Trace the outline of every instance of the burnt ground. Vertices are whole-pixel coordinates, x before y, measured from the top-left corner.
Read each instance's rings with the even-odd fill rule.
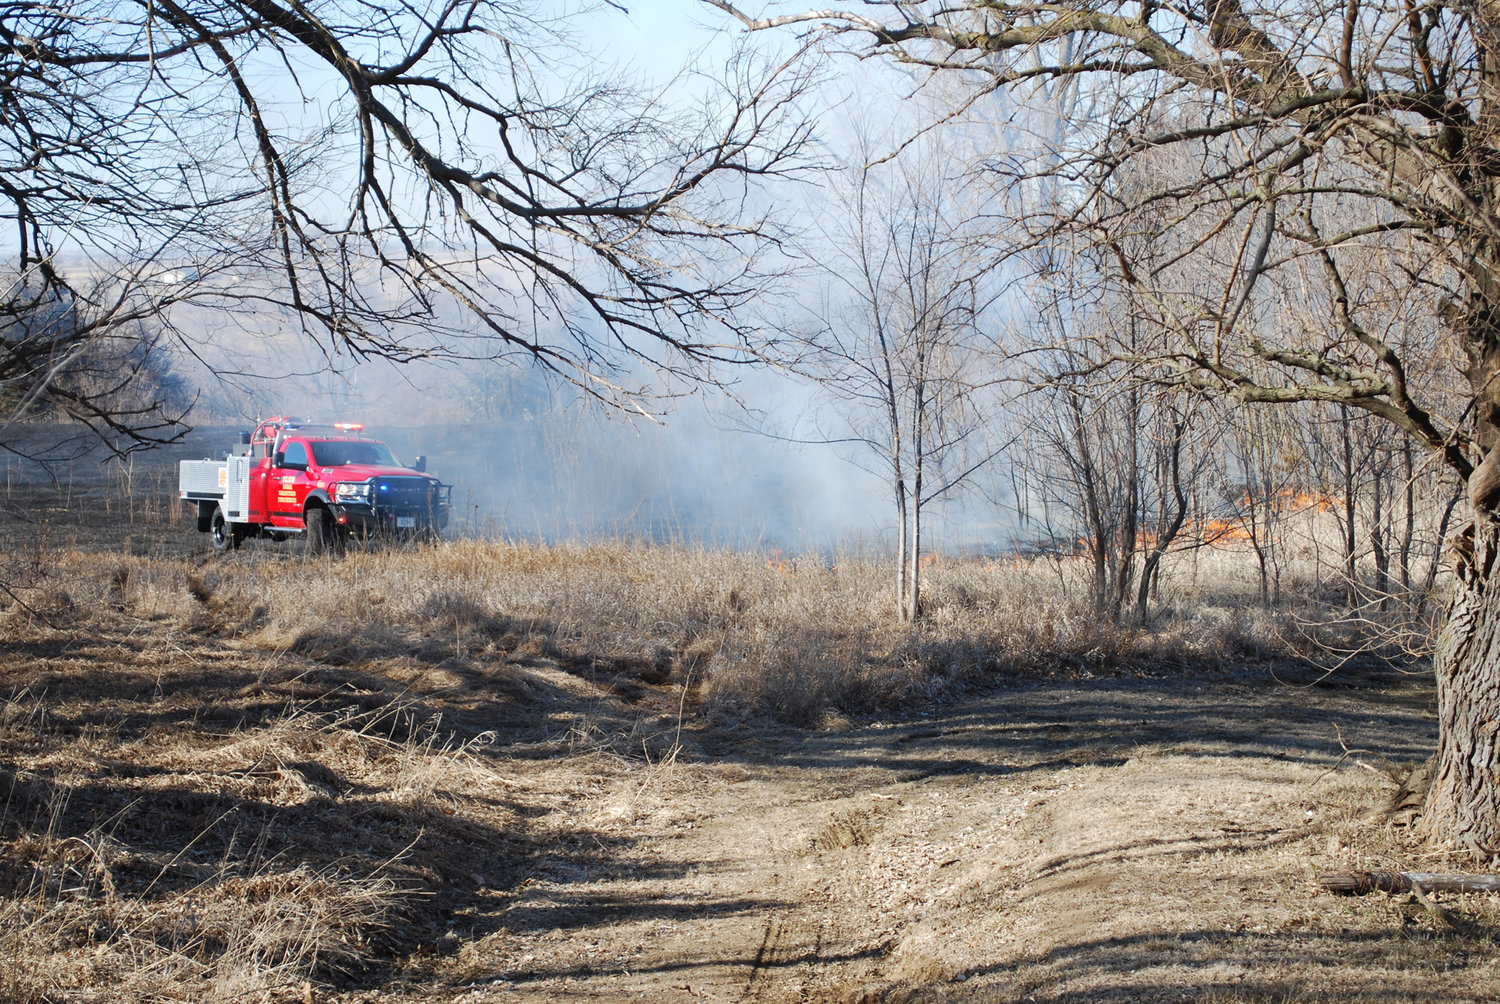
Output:
[[[67,549],[185,558],[205,551],[205,536],[192,531],[195,514],[176,501],[178,460],[222,457],[232,439],[232,429],[206,429],[192,433],[179,444],[119,459],[92,440],[74,438],[56,425],[24,425],[12,430],[14,445],[24,455],[0,454],[0,555],[12,556]]]

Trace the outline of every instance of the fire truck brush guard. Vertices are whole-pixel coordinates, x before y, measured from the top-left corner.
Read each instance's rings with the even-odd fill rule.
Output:
[[[352,423],[321,424],[278,415],[260,422],[223,460],[190,460],[179,463],[179,498],[197,506],[197,530],[208,533],[215,550],[237,549],[247,537],[267,537],[280,541],[297,535],[305,539],[308,552],[339,550],[349,538],[436,539],[447,524],[452,487],[425,472],[426,458],[419,456],[411,467],[404,466],[385,443],[362,436],[363,425]]]

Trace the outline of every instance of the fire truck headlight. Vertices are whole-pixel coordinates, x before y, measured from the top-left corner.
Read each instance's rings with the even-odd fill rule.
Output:
[[[353,502],[368,501],[370,494],[370,485],[366,483],[356,483],[340,482],[335,487],[335,499],[342,502]]]

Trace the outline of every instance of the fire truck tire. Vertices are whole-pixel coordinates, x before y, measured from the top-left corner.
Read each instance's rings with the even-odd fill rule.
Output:
[[[342,553],[343,548],[343,540],[337,529],[332,513],[322,506],[318,505],[307,508],[304,518],[306,554]]]
[[[214,549],[221,552],[239,548],[243,540],[243,532],[228,521],[222,506],[217,506],[211,518],[209,533],[211,543]]]

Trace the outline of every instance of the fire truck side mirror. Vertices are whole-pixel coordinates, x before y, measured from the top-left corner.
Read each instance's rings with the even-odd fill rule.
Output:
[[[277,451],[273,454],[272,465],[274,467],[279,468],[283,467],[284,455],[283,451]]]
[[[413,464],[413,469],[419,472],[425,473],[427,468],[427,459],[425,455],[417,455]]]

